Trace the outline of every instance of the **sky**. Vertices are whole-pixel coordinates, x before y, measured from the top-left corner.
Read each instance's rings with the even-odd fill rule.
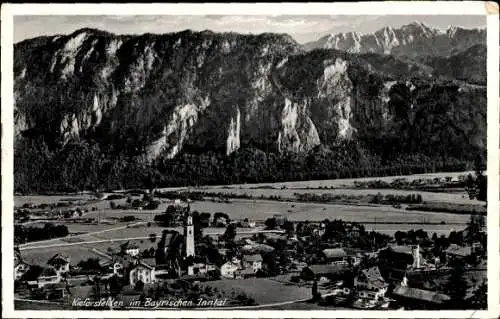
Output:
[[[486,21],[485,16],[443,15],[414,16],[394,15],[376,16],[332,15],[304,15],[300,16],[282,15],[275,16],[265,15],[227,15],[223,16],[207,15],[161,15],[125,16],[51,15],[46,16],[14,16],[14,43],[27,39],[44,35],[67,34],[84,27],[94,28],[118,34],[168,33],[190,29],[196,31],[211,30],[215,32],[260,33],[268,32],[277,33],[287,33],[300,43],[314,41],[327,34],[354,31],[362,33],[370,33],[386,26],[398,27],[416,21],[422,22],[426,25],[444,30],[450,26],[458,26],[468,28],[486,27]]]

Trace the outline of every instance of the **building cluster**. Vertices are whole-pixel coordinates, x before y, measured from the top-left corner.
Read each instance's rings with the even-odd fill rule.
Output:
[[[193,218],[189,208],[181,207],[180,203],[175,203],[176,209],[169,212],[175,216],[175,223],[183,224],[183,236],[177,233],[165,239],[164,251],[166,263],[158,264],[159,258],[145,258],[137,245],[126,245],[121,253],[109,255],[99,264],[101,279],[120,278],[122,282],[133,287],[139,284],[153,284],[172,277],[172,272],[179,278],[189,281],[242,279],[291,274],[290,283],[313,284],[313,289],[318,286],[327,293],[321,294],[333,303],[360,309],[372,309],[404,306],[416,309],[440,309],[451,297],[438,291],[428,284],[450,275],[449,261],[464,260],[485,248],[476,242],[467,246],[451,245],[442,251],[444,257],[431,256],[423,251],[419,244],[409,245],[396,244],[394,239],[385,246],[374,251],[357,248],[345,243],[357,241],[364,231],[357,223],[343,223],[344,235],[341,241],[330,239],[321,240],[318,245],[309,244],[316,238],[322,238],[329,231],[325,223],[308,224],[312,230],[305,235],[297,232],[297,224],[293,224],[292,229],[284,230],[289,223],[284,216],[278,214],[274,216],[277,229],[257,232],[251,237],[235,239],[222,234],[216,242],[215,247],[219,258],[217,263],[208,261],[207,256],[197,256],[200,246],[207,243],[197,243]],[[70,266],[70,259],[59,253],[48,260],[47,264],[35,279],[31,279],[28,284],[40,288],[47,285],[60,284],[75,268]],[[29,270],[31,266],[23,262],[18,253],[15,262],[15,279],[20,280]],[[213,222],[225,225],[228,219],[221,215]],[[181,237],[183,242],[176,246],[169,245]],[[245,219],[246,225],[254,224]]]

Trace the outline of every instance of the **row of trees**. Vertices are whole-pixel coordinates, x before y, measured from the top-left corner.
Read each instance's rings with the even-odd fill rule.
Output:
[[[14,158],[15,164],[15,191],[25,193],[51,191],[68,191],[146,188],[173,186],[267,182],[283,181],[367,177],[424,173],[440,171],[462,171],[470,168],[469,161],[446,157],[432,158],[420,155],[402,156],[393,156],[392,161],[384,160],[377,156],[370,155],[355,143],[342,143],[330,149],[319,147],[307,154],[284,154],[266,153],[257,149],[241,149],[228,157],[220,153],[198,154],[182,154],[172,159],[161,157],[152,162],[148,161],[145,155],[129,156],[114,153],[93,142],[83,142],[67,145],[63,149],[50,150],[42,138],[36,139],[23,138],[16,141]]]
[[[15,225],[14,232],[14,240],[16,244],[20,244],[33,241],[45,240],[48,239],[68,236],[69,232],[67,227],[64,225],[55,225],[51,223],[45,223],[43,227],[34,227],[19,225]]]

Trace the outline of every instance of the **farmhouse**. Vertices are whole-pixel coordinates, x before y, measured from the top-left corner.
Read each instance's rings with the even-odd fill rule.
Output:
[[[354,286],[357,291],[360,298],[366,298],[376,300],[384,297],[387,291],[388,287],[388,283],[384,279],[381,274],[379,269],[376,265],[375,267],[364,269],[354,278]]]
[[[50,266],[43,269],[43,270],[37,279],[36,283],[39,289],[47,285],[60,283],[61,279],[61,275],[54,267]]]
[[[242,269],[237,269],[235,272],[235,279],[247,278],[254,277],[256,276],[256,272],[253,269],[249,268],[246,268]]]
[[[340,278],[350,271],[347,266],[342,264],[333,265],[321,264],[313,264],[315,265],[310,265],[302,269],[301,273],[301,277],[306,280],[310,280],[317,279],[322,277],[331,278]]]
[[[15,260],[14,271],[14,279],[17,280],[18,280],[29,270],[30,266],[30,265],[21,260],[17,260],[16,262]]]
[[[326,263],[329,264],[348,264],[348,259],[349,257],[346,251],[342,248],[328,248],[330,249],[325,249],[321,252],[321,256]]]
[[[258,271],[258,270],[262,269],[262,256],[259,254],[254,254],[252,255],[244,255],[242,259],[243,268],[248,269],[252,269],[254,273]]]
[[[221,275],[222,277],[231,279],[235,278],[235,274],[238,269],[240,269],[240,262],[236,260],[232,260],[227,262],[221,266]]]
[[[70,258],[61,254],[57,254],[48,260],[47,264],[54,267],[55,270],[60,274],[68,273],[70,269]]]
[[[138,246],[134,244],[128,247],[127,247],[125,251],[127,255],[134,257],[138,255],[140,251]]]
[[[155,274],[155,267],[149,264],[142,260],[140,260],[137,264],[133,266],[129,273],[129,285],[134,286],[138,281],[142,281],[145,284],[153,283],[156,281]]]

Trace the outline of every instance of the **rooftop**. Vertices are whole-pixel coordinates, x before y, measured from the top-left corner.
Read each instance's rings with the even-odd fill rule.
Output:
[[[57,271],[52,267],[45,267],[40,274],[40,277],[50,277],[57,276]]]
[[[448,254],[455,255],[455,256],[464,257],[472,254],[472,247],[470,246],[466,246],[464,247],[453,244],[448,247],[445,252]]]
[[[258,262],[263,260],[261,255],[259,254],[253,254],[251,255],[244,255],[243,257],[243,261],[248,262]]]
[[[64,262],[68,263],[70,262],[70,258],[66,256],[59,253],[57,253],[49,259],[47,263],[50,264],[56,263],[59,262]]]
[[[401,286],[397,286],[393,291],[394,294],[400,296],[412,299],[420,300],[433,303],[440,304],[449,300],[450,300],[450,297],[446,295],[426,290]]]
[[[314,264],[307,267],[307,269],[308,269],[316,275],[331,274],[340,274],[346,271],[348,269],[343,265],[336,265],[318,264]]]
[[[347,256],[347,252],[342,248],[331,248],[327,249],[325,249],[321,252],[325,255],[326,258],[338,258],[345,257]]]
[[[381,274],[379,268],[377,266],[366,269],[363,269],[361,272],[365,277],[367,281],[368,282],[373,286],[377,288],[383,288],[388,286]]]
[[[412,255],[412,248],[411,246],[401,245],[391,245],[387,248],[391,251],[397,253],[403,254],[407,254]]]

